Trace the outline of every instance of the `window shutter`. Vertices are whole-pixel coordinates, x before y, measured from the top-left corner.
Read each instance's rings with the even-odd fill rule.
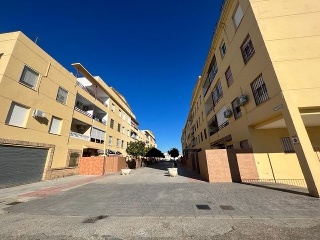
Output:
[[[27,115],[29,108],[24,107],[13,102],[10,108],[7,120],[7,124],[15,126],[23,127],[24,125],[25,119]]]
[[[239,4],[235,13],[233,17],[234,24],[236,28],[238,27],[240,23],[243,16],[243,12],[241,8],[240,4]]]
[[[60,132],[61,119],[60,119],[53,117],[52,118],[50,129],[50,133],[57,134],[61,133]]]

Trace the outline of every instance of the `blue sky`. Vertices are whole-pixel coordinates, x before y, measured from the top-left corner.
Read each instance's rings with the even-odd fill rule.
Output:
[[[13,1],[4,0],[1,4],[0,26],[1,32],[21,31],[33,40],[39,36],[38,45],[70,71],[74,71],[70,63],[79,62],[93,75],[99,75],[109,86],[113,86],[125,97],[140,123],[140,129],[149,129],[153,131],[157,140],[158,148],[164,153],[174,146],[181,151],[180,137],[189,110],[192,91],[196,81],[202,70],[211,40],[215,23],[218,19],[222,0],[87,0],[23,1],[19,0]]]

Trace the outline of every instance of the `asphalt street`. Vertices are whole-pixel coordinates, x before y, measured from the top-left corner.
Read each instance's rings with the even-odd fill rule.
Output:
[[[267,184],[209,183],[202,181],[200,176],[180,165],[178,168],[179,176],[170,178],[166,170],[172,163],[164,162],[153,166],[131,171],[130,175],[123,176],[118,173],[101,176],[75,176],[5,189],[0,189],[0,239],[66,239],[70,240],[79,239],[320,239],[320,204],[319,199],[308,196],[306,189],[276,184]]]

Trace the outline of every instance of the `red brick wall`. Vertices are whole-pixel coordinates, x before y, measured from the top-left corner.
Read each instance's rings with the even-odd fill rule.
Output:
[[[213,149],[211,150],[205,150],[207,165],[208,170],[209,182],[232,182],[231,174],[230,171],[228,158],[227,151],[226,149]],[[200,172],[201,174],[201,169]]]
[[[252,149],[237,149],[236,152],[237,159],[240,175],[240,176],[242,180],[247,179],[259,179],[258,173],[255,161],[254,156],[252,152]]]
[[[126,164],[125,157],[106,157],[105,172],[117,172],[121,170],[122,169],[126,168]]]
[[[200,174],[205,180],[209,182],[209,178],[208,169],[207,163],[206,154],[205,150],[200,151],[202,152],[198,152],[199,166],[200,170]]]
[[[79,163],[79,174],[82,175],[103,175],[104,156],[98,156],[96,157],[81,157]]]

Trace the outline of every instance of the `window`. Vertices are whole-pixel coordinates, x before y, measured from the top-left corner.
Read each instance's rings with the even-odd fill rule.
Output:
[[[119,112],[119,114],[118,112],[120,119],[122,115],[121,110],[120,109]]]
[[[104,143],[105,135],[105,131],[101,130],[97,128],[92,127],[91,132],[91,141],[93,142],[100,143]]]
[[[110,128],[112,128],[113,130],[114,124],[114,120],[112,118],[110,121]]]
[[[118,126],[117,131],[120,132],[121,132],[121,126],[118,122]]]
[[[244,141],[240,141],[240,147],[241,149],[245,149],[250,148],[249,145],[248,140],[242,140]]]
[[[229,66],[225,73],[225,75],[228,87],[230,87],[233,82],[233,78],[230,66]]]
[[[245,65],[248,62],[255,52],[250,36],[248,35],[244,41],[241,47],[241,50],[243,58]]]
[[[127,121],[128,119],[127,123],[128,121],[128,124],[131,124],[131,119],[128,115]]]
[[[227,51],[226,45],[224,41],[223,41],[221,45],[220,46],[220,52],[222,59],[224,57]]]
[[[57,101],[63,104],[66,104],[67,99],[68,91],[67,91],[64,89],[60,87],[59,87],[57,95],[56,100]]]
[[[213,90],[212,95],[214,105],[216,105],[222,97],[223,95],[222,86],[221,88],[221,84],[219,81]]]
[[[207,133],[205,128],[204,130],[204,136],[206,140],[207,138]]]
[[[12,102],[6,119],[6,124],[12,125],[13,126],[24,127],[25,125],[26,118],[28,114],[29,108],[25,107],[14,102]]]
[[[286,153],[294,153],[295,151],[291,140],[290,137],[285,137],[280,139],[283,150]]]
[[[30,68],[26,66],[25,66],[23,70],[22,77],[21,75],[20,82],[22,83],[28,86],[28,87],[35,88],[36,86],[39,75],[40,74]]]
[[[122,127],[122,134],[125,134],[125,129],[126,128]]]
[[[126,114],[124,113],[122,114],[123,118],[123,121],[127,120],[126,119]]]
[[[117,138],[116,146],[119,147],[119,144],[120,140],[118,139]]]
[[[203,136],[202,131],[200,135],[201,137],[201,141],[203,141]]]
[[[236,98],[232,103],[233,112],[235,119],[237,119],[242,116],[241,110],[238,100],[238,98]]]
[[[70,152],[69,158],[69,162],[68,167],[77,167],[79,162],[80,156],[80,154],[76,152],[72,152],[71,154]]]
[[[207,80],[209,77],[209,82],[211,83],[215,76],[218,70],[218,66],[217,64],[216,57],[214,56],[210,64],[208,71],[208,75]]]
[[[235,13],[232,18],[235,26],[235,28],[239,28],[238,27],[243,17],[243,12],[241,7],[240,4],[237,7],[236,11],[235,12]]]
[[[111,109],[113,113],[115,110],[115,106],[112,102],[112,106]]]
[[[112,144],[112,136],[109,136],[108,141],[108,146],[111,146]]]
[[[262,77],[262,75],[259,76],[259,77],[254,80],[251,84],[252,91],[254,96],[255,100],[257,106],[264,102],[269,98],[266,86]]]
[[[127,136],[131,137],[130,136],[130,130],[127,130]]]
[[[61,124],[62,120],[58,118],[54,117],[52,117],[52,119],[50,127],[49,133],[56,134],[60,134]]]
[[[121,148],[124,148],[124,141],[122,140],[121,144]]]

